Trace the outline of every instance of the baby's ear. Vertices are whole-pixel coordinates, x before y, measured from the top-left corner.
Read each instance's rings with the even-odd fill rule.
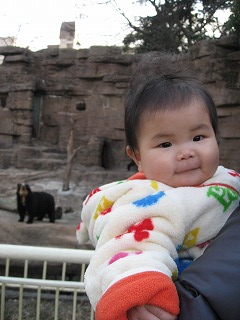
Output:
[[[131,159],[135,162],[138,167],[140,163],[140,155],[138,151],[137,150],[133,150],[129,145],[126,148],[126,152]]]

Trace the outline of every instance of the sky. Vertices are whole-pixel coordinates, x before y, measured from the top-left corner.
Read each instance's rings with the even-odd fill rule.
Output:
[[[64,22],[75,21],[75,38],[81,45],[75,48],[88,48],[94,45],[122,45],[122,40],[130,31],[126,21],[117,9],[120,8],[133,22],[136,16],[154,15],[154,11],[153,6],[144,4],[140,6],[136,1],[126,0],[115,0],[115,4],[105,4],[106,0],[68,0],[64,1],[56,0],[0,0],[0,37],[16,37],[16,45],[22,47],[29,47],[30,50],[35,51],[47,48],[48,45],[58,45],[60,42],[59,38],[61,23]]]

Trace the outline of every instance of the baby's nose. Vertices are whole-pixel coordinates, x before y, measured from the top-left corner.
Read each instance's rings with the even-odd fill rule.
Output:
[[[178,161],[184,160],[188,160],[187,159],[195,157],[195,153],[194,150],[189,149],[186,149],[182,150],[178,153],[177,158]]]

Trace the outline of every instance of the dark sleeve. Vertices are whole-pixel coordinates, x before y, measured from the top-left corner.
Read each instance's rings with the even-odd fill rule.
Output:
[[[229,218],[227,222],[213,242],[205,251],[203,255],[197,259],[188,267],[182,272],[176,284],[180,299],[180,305],[181,311],[178,320],[201,320],[205,319],[210,320],[240,320],[240,282],[239,278],[240,272],[240,205]]]

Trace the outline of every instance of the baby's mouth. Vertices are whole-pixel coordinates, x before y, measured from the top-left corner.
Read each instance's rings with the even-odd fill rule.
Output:
[[[183,173],[193,171],[199,168],[199,166],[195,164],[193,164],[187,165],[189,164],[181,166],[178,168],[177,167],[176,173]]]

